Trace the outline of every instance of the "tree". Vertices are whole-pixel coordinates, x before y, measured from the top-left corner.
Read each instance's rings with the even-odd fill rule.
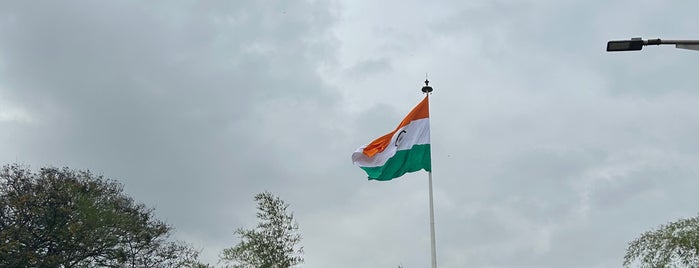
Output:
[[[5,165],[0,172],[0,267],[183,267],[197,265],[198,252],[182,242],[171,242],[167,240],[173,228],[163,222],[154,218],[153,210],[135,201],[123,193],[123,186],[117,182],[93,175],[88,171],[77,171],[68,169],[44,168],[35,173],[18,165]]]
[[[695,216],[694,218],[682,219],[665,225],[661,225],[658,229],[646,232],[634,241],[630,242],[623,263],[625,267],[629,267],[635,261],[639,261],[640,267],[644,268],[667,267],[699,267],[699,216]]]
[[[294,221],[293,213],[287,212],[289,205],[279,198],[268,192],[264,192],[256,195],[254,199],[257,203],[257,217],[260,221],[255,229],[237,229],[234,234],[241,240],[235,247],[224,249],[221,257],[224,262],[233,263],[233,267],[246,268],[288,268],[303,263],[303,249],[299,244],[301,240],[301,236],[298,231],[298,224]]]

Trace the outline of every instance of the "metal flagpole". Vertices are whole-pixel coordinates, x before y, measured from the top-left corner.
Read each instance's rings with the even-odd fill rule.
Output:
[[[431,262],[432,268],[436,268],[436,247],[435,238],[434,215],[433,200],[432,181],[432,171],[428,172],[429,182],[429,202],[430,210],[429,214],[430,218],[430,224],[431,244]]]
[[[428,170],[429,196],[429,209],[430,225],[431,247],[431,267],[436,268],[436,245],[435,238],[434,215],[433,197],[432,176],[432,172]],[[422,92],[429,95],[433,90],[433,88],[429,86],[429,82],[426,76],[425,85],[422,89]]]

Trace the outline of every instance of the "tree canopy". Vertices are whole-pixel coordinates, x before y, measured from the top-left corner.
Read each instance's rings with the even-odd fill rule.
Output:
[[[642,268],[669,267],[699,267],[699,215],[692,218],[683,219],[663,225],[656,229],[646,232],[630,243],[624,258],[624,266],[628,267],[637,260]]]
[[[235,247],[224,249],[221,258],[235,267],[246,268],[288,268],[303,263],[303,249],[299,244],[302,238],[298,230],[298,224],[294,221],[293,214],[287,211],[289,205],[278,197],[268,192],[264,192],[254,196],[257,203],[257,217],[259,221],[255,229],[238,229],[234,232],[241,240]]]
[[[186,267],[200,265],[197,261],[198,252],[184,243],[168,240],[172,230],[170,226],[154,217],[153,210],[125,195],[121,184],[93,174],[88,171],[78,171],[65,168],[42,168],[37,173],[18,165],[5,165],[0,172],[0,267]]]

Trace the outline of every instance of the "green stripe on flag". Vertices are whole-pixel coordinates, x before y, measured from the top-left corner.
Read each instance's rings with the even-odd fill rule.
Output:
[[[431,171],[431,152],[429,144],[422,144],[420,145],[415,145],[410,149],[397,151],[394,156],[389,159],[383,166],[373,167],[361,167],[368,175],[369,179],[372,180],[387,181],[401,176],[406,173],[418,171],[422,169],[427,171]]]

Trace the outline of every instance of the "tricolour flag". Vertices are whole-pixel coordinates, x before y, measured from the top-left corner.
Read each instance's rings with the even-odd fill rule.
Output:
[[[357,149],[352,155],[352,159],[353,163],[363,169],[368,175],[369,179],[384,181],[399,177],[406,173],[422,170],[431,171],[430,133],[429,120],[429,111],[428,96],[426,96],[403,120],[395,130],[376,139],[370,143]]]

